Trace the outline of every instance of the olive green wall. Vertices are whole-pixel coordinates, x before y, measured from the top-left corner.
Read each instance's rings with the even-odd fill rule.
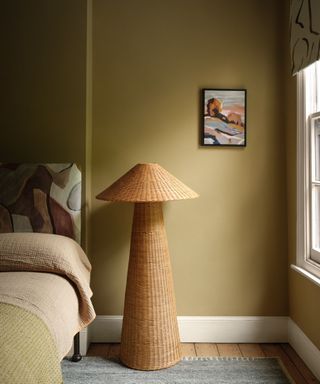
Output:
[[[94,196],[138,162],[157,162],[200,194],[200,199],[166,203],[164,210],[175,283],[178,315],[288,315],[287,280],[288,269],[287,258],[285,135],[283,114],[282,47],[283,25],[281,3],[276,0],[265,2],[254,0],[237,1],[197,0],[125,0],[118,2],[111,0],[94,0],[93,6],[93,69],[92,192]],[[91,228],[92,236],[90,255],[93,265],[92,283],[94,294],[94,303],[98,314],[122,314],[132,215],[132,205],[103,203],[92,198]],[[199,148],[200,88],[246,88],[248,92],[248,144],[246,148]]]
[[[93,31],[86,42],[87,2],[83,0],[28,0],[14,0],[1,5],[0,23],[2,55],[0,77],[2,87],[1,110],[1,161],[76,161],[93,180],[85,185],[93,194],[90,220],[91,244],[89,256],[93,264],[93,279],[94,301],[98,314],[122,314],[128,256],[132,209],[131,204],[110,204],[97,201],[93,197],[137,162],[157,162],[198,192],[200,199],[165,204],[164,211],[174,273],[178,311],[179,315],[287,315],[287,250],[284,122],[281,101],[284,96],[283,89],[281,43],[278,37],[283,35],[282,9],[278,1],[260,2],[253,0],[220,2],[213,0],[141,0],[131,1],[93,0]],[[205,87],[244,88],[248,89],[248,148],[200,148],[199,141],[200,89]],[[91,77],[93,89],[91,126]],[[92,73],[90,51],[92,47]]]
[[[86,115],[86,0],[12,0],[1,3],[0,21],[1,59],[0,82],[1,86],[0,151],[0,162],[76,162],[82,167],[84,181],[85,179]],[[83,203],[86,195],[83,194]]]
[[[1,104],[1,161],[77,161],[84,165],[85,149],[85,121],[86,39],[86,1],[80,0],[27,0],[12,0],[1,4],[1,82],[2,99]]]

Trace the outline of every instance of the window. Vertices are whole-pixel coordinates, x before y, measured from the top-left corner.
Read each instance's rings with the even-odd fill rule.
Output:
[[[297,201],[297,267],[293,267],[304,273],[315,281],[320,285],[320,62],[316,62],[297,74],[298,86],[298,146],[297,169],[298,173],[297,178]]]
[[[320,114],[317,113],[310,116],[310,120],[309,124],[311,133],[311,158],[310,189],[311,197],[310,202],[311,222],[311,226],[310,230],[311,234],[310,243],[310,258],[316,262],[320,264],[320,228],[319,224],[320,214],[320,154]]]

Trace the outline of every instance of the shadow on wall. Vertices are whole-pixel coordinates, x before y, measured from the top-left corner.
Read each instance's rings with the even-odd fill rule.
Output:
[[[93,302],[97,313],[105,315],[117,313],[122,315],[126,280],[131,232],[131,228],[133,213],[133,204],[129,203],[115,203],[103,202],[92,212],[91,219],[91,225],[95,230],[91,238],[90,254],[92,255],[91,261],[93,266],[92,277]],[[103,312],[96,303],[104,303],[104,307]]]

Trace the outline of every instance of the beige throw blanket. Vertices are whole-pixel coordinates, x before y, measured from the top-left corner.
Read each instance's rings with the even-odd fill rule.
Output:
[[[82,249],[75,241],[63,236],[48,234],[24,233],[10,233],[8,234],[0,234],[0,272],[6,272],[0,275],[0,302],[17,305],[37,315],[45,321],[56,342],[61,358],[66,354],[72,343],[72,336],[91,322],[96,316],[90,299],[92,292],[89,285],[91,265]]]

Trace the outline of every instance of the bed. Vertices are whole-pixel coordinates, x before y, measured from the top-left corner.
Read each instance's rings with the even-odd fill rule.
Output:
[[[60,361],[70,350],[74,336],[94,319],[95,314],[91,301],[90,276],[91,264],[80,246],[81,200],[81,176],[76,164],[0,164],[0,368],[0,383],[5,384],[13,384],[62,383]]]

